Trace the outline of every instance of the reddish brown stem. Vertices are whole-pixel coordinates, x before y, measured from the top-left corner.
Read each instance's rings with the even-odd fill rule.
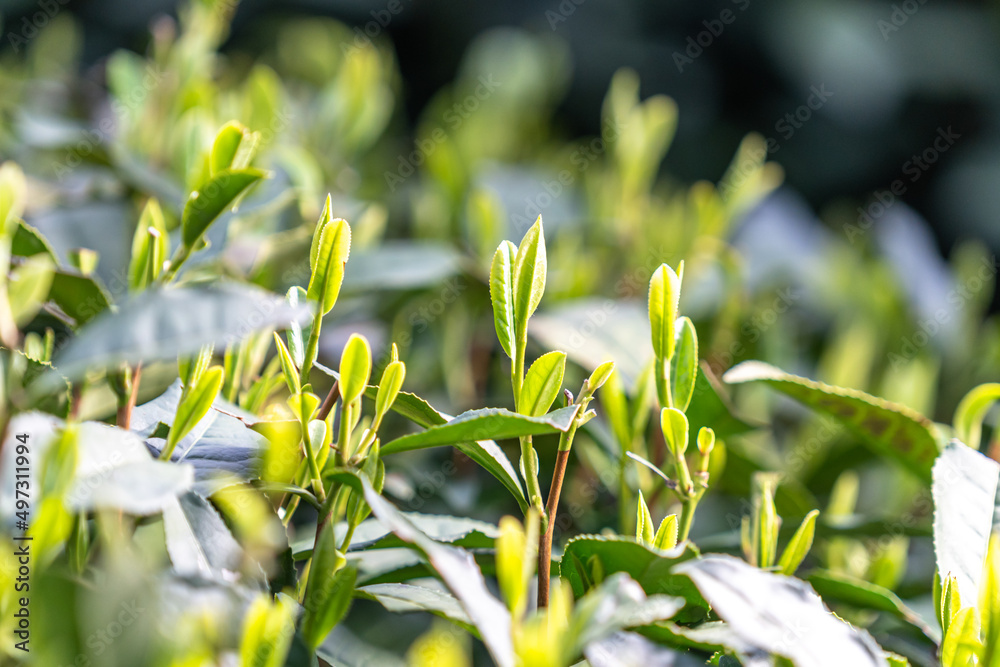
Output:
[[[124,405],[120,405],[117,412],[116,424],[120,427],[126,429],[130,428],[130,423],[132,412],[136,404],[141,375],[142,365],[140,361],[135,367],[132,374],[131,390],[128,398]]]
[[[567,449],[558,451],[546,507],[546,530],[539,545],[538,562],[538,587],[537,604],[540,609],[548,605],[551,573],[551,556],[558,505],[570,451]]]
[[[328,393],[319,409],[315,418],[319,420],[325,420],[332,410],[340,396],[339,389],[339,382],[335,381],[332,387]]]

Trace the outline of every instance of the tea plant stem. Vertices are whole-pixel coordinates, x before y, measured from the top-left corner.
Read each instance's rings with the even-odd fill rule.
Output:
[[[116,417],[116,422],[119,427],[126,429],[130,427],[131,414],[136,404],[139,385],[141,377],[142,363],[138,362],[135,367],[132,374],[132,379],[129,394],[124,403],[119,405]]]
[[[335,381],[317,412],[315,419],[324,420],[328,417],[340,396],[339,387],[339,382]]]
[[[682,507],[678,531],[678,542],[682,542],[688,539],[695,512],[698,502],[697,496],[693,496],[682,501]]]
[[[308,383],[308,378],[313,365],[316,360],[318,352],[318,345],[320,334],[322,319],[322,315],[317,312],[313,322],[304,355],[301,371],[301,375],[303,383]]]
[[[548,606],[551,574],[551,556],[555,525],[555,519],[571,448],[576,429],[576,423],[567,431],[561,434],[558,452],[545,511],[547,519],[545,530],[540,540],[538,552],[538,586],[537,603],[539,608]]]

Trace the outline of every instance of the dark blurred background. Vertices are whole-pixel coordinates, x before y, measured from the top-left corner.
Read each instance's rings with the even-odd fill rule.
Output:
[[[770,158],[786,168],[786,182],[821,215],[830,208],[853,211],[901,178],[906,187],[900,199],[928,220],[945,255],[956,241],[972,237],[985,240],[995,251],[1000,245],[1000,230],[993,213],[1000,209],[1000,55],[995,5],[986,3],[907,0],[898,2],[715,0],[708,2],[665,3],[639,0],[497,0],[487,3],[455,3],[442,0],[242,0],[226,48],[254,54],[266,46],[276,20],[297,16],[327,15],[394,43],[403,77],[403,113],[415,120],[434,93],[454,79],[466,48],[479,33],[496,26],[513,26],[559,41],[570,55],[571,73],[557,116],[564,135],[597,134],[601,107],[613,71],[627,65],[640,72],[643,97],[664,92],[678,101],[680,129],[663,168],[683,180],[717,179],[731,158],[733,149],[747,132],[756,131],[772,139]],[[117,47],[145,50],[152,18],[177,11],[173,0],[100,0],[61,2],[54,0],[0,1],[5,27],[19,24],[48,2],[70,10],[84,26],[84,62],[96,65]]]

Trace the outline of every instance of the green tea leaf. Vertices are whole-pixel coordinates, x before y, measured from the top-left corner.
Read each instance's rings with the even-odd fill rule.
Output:
[[[320,645],[332,629],[347,614],[353,594],[357,573],[357,566],[347,564],[346,558],[336,549],[336,540],[332,523],[327,523],[320,534],[310,567],[309,577],[303,604],[304,610],[301,627],[302,636],[308,646],[314,650]]]
[[[387,365],[383,373],[376,396],[376,414],[374,424],[378,425],[394,403],[405,379],[406,371],[405,365],[396,359]]]
[[[490,295],[492,304],[496,333],[502,348],[509,358],[513,358],[517,344],[515,326],[513,286],[513,266],[518,249],[509,241],[504,241],[498,247],[492,261],[490,276]]]
[[[279,334],[276,331],[273,335],[275,342],[281,365],[283,374],[290,393],[294,395],[301,392],[301,381],[299,372],[289,352]]]
[[[811,510],[806,516],[787,545],[778,563],[780,571],[792,577],[810,550],[814,537],[816,520],[819,514],[819,510]]]
[[[772,366],[756,361],[747,361],[729,370],[722,379],[731,384],[762,381],[813,409],[830,415],[843,423],[877,454],[895,460],[929,483],[931,468],[939,451],[937,430],[929,419],[904,406],[892,403],[857,390],[835,387],[786,373]]]
[[[606,577],[618,572],[626,573],[639,584],[647,594],[665,594],[682,598],[686,601],[686,607],[677,617],[678,622],[684,622],[704,619],[709,608],[705,600],[687,577],[674,574],[673,569],[676,565],[694,558],[696,553],[685,545],[668,551],[661,551],[649,545],[641,545],[629,537],[618,536],[610,537],[591,535],[580,535],[567,542],[560,565],[560,575],[569,582],[578,599],[600,582],[593,582],[588,573],[593,568],[582,565],[590,563],[599,568]]]
[[[226,344],[242,338],[257,329],[287,326],[291,321],[306,319],[311,315],[306,307],[292,308],[280,297],[258,289],[240,285],[224,283],[213,287],[158,288],[131,298],[115,312],[107,312],[87,324],[56,356],[53,363],[66,378],[76,380],[90,369],[114,368],[123,363],[169,361],[195,353],[204,345],[213,343]],[[45,383],[36,388],[44,392]]]
[[[542,435],[566,431],[571,425],[579,406],[572,405],[541,416],[520,415],[501,408],[489,408],[465,412],[443,424],[431,427],[422,432],[400,437],[385,444],[382,448],[383,455],[431,447],[455,444],[468,441],[497,440],[532,435]]]
[[[649,287],[648,305],[654,355],[657,360],[667,363],[673,356],[676,343],[675,331],[681,285],[681,279],[667,264],[661,264],[652,275]],[[682,264],[678,271],[684,270]]]
[[[532,364],[525,376],[517,405],[519,412],[528,416],[537,417],[545,414],[557,398],[562,388],[566,359],[566,353],[555,351],[541,356]]]
[[[513,307],[516,338],[521,339],[526,331],[528,321],[540,302],[545,288],[547,266],[546,249],[541,216],[539,216],[535,223],[525,234],[517,250],[512,271],[513,287]]]
[[[982,651],[982,643],[980,637],[980,625],[978,615],[974,607],[967,607],[958,613],[941,643],[940,654],[941,664],[951,666],[962,666],[974,664],[974,660]]]
[[[514,667],[515,661],[511,633],[511,616],[506,607],[488,591],[482,574],[470,553],[458,548],[440,544],[432,540],[418,530],[392,505],[373,490],[367,480],[363,480],[365,497],[375,516],[399,537],[419,551],[460,603],[488,649],[495,663],[501,667]]]
[[[27,257],[39,254],[45,254],[54,261],[58,260],[55,251],[45,236],[36,228],[20,220],[17,225],[11,244],[11,255],[16,256]]]
[[[10,160],[0,165],[0,235],[5,235],[14,231],[11,225],[15,219],[21,218],[24,210],[27,194],[27,188],[24,174],[20,166]]]
[[[16,324],[21,327],[29,323],[39,311],[48,296],[54,275],[54,263],[46,255],[37,255],[26,260],[11,271],[7,287],[11,313]]]
[[[371,352],[367,341],[363,336],[352,334],[343,351],[340,364],[340,391],[343,401],[348,404],[352,403],[359,398],[366,389],[371,370]]]
[[[689,318],[681,316],[676,325],[676,338],[674,355],[671,361],[671,371],[670,378],[672,383],[671,398],[673,402],[672,406],[683,412],[687,410],[695,390],[695,386],[698,374],[698,343],[697,334],[693,324]]]
[[[210,152],[209,160],[210,172],[212,176],[229,169],[243,169],[249,166],[260,139],[260,135],[252,132],[237,121],[229,121],[217,134]]]
[[[284,665],[294,635],[295,613],[295,601],[280,595],[275,602],[271,603],[268,594],[256,598],[246,613],[240,649],[240,664],[244,667],[280,667]]]
[[[351,229],[346,220],[332,218],[331,200],[328,196],[321,218],[315,230],[310,252],[311,277],[307,291],[307,298],[317,303],[321,314],[326,314],[334,307],[340,292],[350,251],[351,241]]]
[[[77,326],[81,326],[112,307],[112,297],[96,276],[85,276],[69,269],[57,269],[54,274],[48,296],[48,300],[54,302],[60,309],[74,320]]]
[[[362,586],[355,591],[356,596],[378,602],[391,613],[427,612],[448,620],[478,637],[478,631],[472,623],[459,601],[453,596],[445,591],[420,585],[391,583]]]
[[[183,244],[189,249],[193,249],[211,224],[228,208],[233,206],[239,196],[253,184],[265,177],[265,172],[255,169],[224,170],[214,175],[202,188],[191,193],[184,207],[181,223]]]
[[[1000,514],[997,510],[1000,491],[1000,464],[954,439],[946,447],[934,465],[932,491],[934,502],[934,544],[937,568],[942,578],[954,577],[958,593],[964,604],[970,605],[979,598],[983,577],[983,564],[986,557],[991,533],[1000,529]]]
[[[161,272],[169,251],[169,240],[163,213],[156,198],[150,198],[144,208],[133,237],[129,270],[129,286],[133,291],[142,289],[149,285]]]
[[[1000,400],[1000,383],[986,383],[978,386],[967,393],[962,399],[956,409],[953,421],[956,438],[974,449],[979,449],[981,440],[982,424],[988,410],[996,401]]]
[[[936,634],[919,615],[911,609],[891,590],[863,580],[841,573],[837,573],[826,570],[815,570],[810,572],[807,579],[817,593],[826,601],[838,602],[860,609],[879,611],[888,613],[916,627],[930,639]]]
[[[637,504],[636,535],[636,540],[641,544],[652,545],[654,541],[654,532],[652,518],[643,496],[642,492],[640,489]]]
[[[676,514],[672,514],[667,516],[662,520],[653,540],[653,546],[658,549],[666,551],[674,549],[677,545],[679,528]]]
[[[661,426],[664,437],[675,460],[680,460],[685,454],[688,446],[689,436],[689,427],[687,419],[684,413],[674,408],[664,408],[661,412]]]
[[[738,648],[744,653],[747,649],[789,658],[795,665],[850,665],[854,667],[885,667],[881,649],[868,633],[841,620],[831,613],[808,585],[794,578],[769,573],[730,556],[712,555],[678,565],[673,571],[691,578],[713,610],[732,630],[743,645]]]
[[[223,369],[218,366],[207,369],[200,377],[197,382],[182,399],[178,407],[176,419],[171,427],[167,440],[167,449],[172,449],[182,439],[201,421],[211,408],[220,391],[223,379]]]

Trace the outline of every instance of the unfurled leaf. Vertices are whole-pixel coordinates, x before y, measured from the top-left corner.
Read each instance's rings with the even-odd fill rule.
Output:
[[[731,369],[724,375],[723,380],[731,384],[761,381],[796,399],[809,407],[832,416],[843,423],[876,453],[897,461],[926,481],[930,481],[930,472],[939,451],[937,430],[929,419],[907,407],[889,402],[857,390],[835,387],[786,373],[770,365],[757,361],[747,361]]]
[[[264,172],[256,169],[249,168],[245,169],[224,170],[216,174],[198,190],[191,193],[184,207],[181,226],[182,230],[182,241],[187,248],[193,249],[211,224],[228,208],[232,207],[245,190],[265,176]]]
[[[786,547],[778,563],[781,572],[792,577],[808,553],[812,545],[815,529],[816,520],[819,514],[819,510],[813,510],[807,514]]]
[[[664,408],[661,412],[661,426],[664,437],[671,452],[675,459],[679,461],[685,454],[688,446],[689,436],[688,431],[689,427],[687,419],[684,413],[674,408]]]
[[[988,410],[996,401],[1000,400],[1000,383],[986,383],[978,386],[967,393],[962,399],[956,409],[953,421],[956,438],[974,449],[979,449],[981,440],[982,424]]]
[[[367,341],[364,337],[357,334],[352,334],[342,353],[340,365],[340,391],[343,401],[349,405],[359,398],[366,389],[371,370],[371,352]]]
[[[307,298],[318,304],[320,314],[325,315],[334,307],[341,289],[351,246],[351,229],[347,221],[339,218],[333,219],[331,199],[328,195],[323,211],[315,229],[310,250],[310,260],[311,276],[307,291]]]
[[[295,613],[295,601],[280,595],[276,601],[271,602],[269,594],[263,594],[254,600],[247,611],[245,618],[240,649],[240,663],[242,667],[283,667],[294,635]]]
[[[558,396],[562,388],[566,359],[566,353],[555,351],[541,356],[532,364],[525,376],[517,406],[520,413],[530,416],[537,417],[545,414]]]
[[[545,288],[547,266],[546,249],[541,216],[539,216],[535,223],[525,234],[517,250],[512,270],[513,288],[513,307],[516,336],[520,340],[526,331],[528,321],[540,302]]]
[[[667,264],[661,264],[653,274],[650,281],[648,303],[654,357],[661,362],[668,362],[673,357],[676,343],[675,331],[681,285],[681,279],[678,274],[683,272],[683,263],[676,274]]]
[[[513,266],[518,249],[509,241],[504,241],[498,247],[492,261],[490,276],[490,295],[492,304],[496,333],[502,348],[509,358],[513,358],[517,343],[514,319]]]
[[[679,530],[677,517],[674,513],[665,517],[661,522],[658,528],[653,541],[653,546],[658,549],[665,551],[673,550],[676,547],[678,539],[678,530]]]
[[[303,604],[304,609],[301,628],[303,638],[308,646],[314,650],[318,647],[333,628],[345,615],[351,602],[357,573],[356,566],[347,564],[346,558],[336,549],[336,539],[333,524],[328,522],[318,536],[310,567],[309,577]]]
[[[683,412],[687,410],[694,392],[698,373],[698,343],[697,334],[693,324],[688,317],[680,317],[676,324],[676,341],[674,351],[674,355],[671,360],[671,368],[670,379],[672,384],[671,393],[672,407],[679,409]]]
[[[651,515],[645,501],[641,490],[640,489],[637,504],[636,533],[636,540],[641,544],[651,545],[654,541],[654,529]]]

